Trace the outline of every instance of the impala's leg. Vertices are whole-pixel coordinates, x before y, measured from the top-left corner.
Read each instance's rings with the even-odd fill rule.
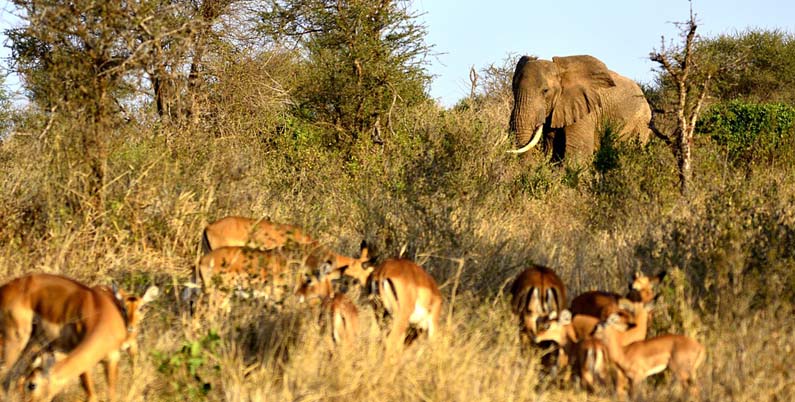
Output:
[[[95,402],[97,400],[95,392],[94,384],[92,376],[90,371],[79,374],[82,386],[87,394],[87,401],[91,402]]]
[[[387,339],[387,346],[388,350],[400,350],[405,342],[406,335],[409,325],[410,316],[411,312],[401,308],[393,318],[393,325]]]
[[[627,390],[628,382],[627,378],[623,372],[617,368],[615,370],[616,374],[615,379],[616,388],[616,392],[619,397],[626,398],[627,394]]]
[[[0,381],[2,381],[3,388],[7,390],[10,379],[5,378],[11,369],[15,366],[20,355],[29,341],[32,329],[32,325],[33,313],[29,310],[14,312],[9,310],[0,313],[3,318],[1,323],[2,327],[2,363],[0,363]]]
[[[138,344],[137,339],[132,339],[129,343],[128,349],[128,353],[130,360],[131,366],[133,371],[135,370],[138,351]]]
[[[630,379],[631,383],[630,384],[629,394],[630,398],[635,399],[637,395],[642,389],[644,378],[641,377],[643,376],[638,376],[635,378]]]
[[[109,402],[115,402],[115,397],[116,387],[118,372],[118,363],[120,359],[120,355],[119,351],[113,351],[108,357],[108,358],[102,361],[105,369],[107,384],[107,393]]]
[[[440,302],[433,305],[430,312],[430,317],[427,330],[428,332],[428,340],[433,339],[437,329],[439,325],[439,321],[441,312],[441,308],[442,306]]]

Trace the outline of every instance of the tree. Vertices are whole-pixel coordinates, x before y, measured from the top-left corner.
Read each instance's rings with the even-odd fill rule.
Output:
[[[210,27],[228,7],[232,0],[177,1],[147,0],[131,2],[80,0],[65,2],[54,0],[13,0],[21,14],[22,26],[5,31],[11,41],[12,59],[33,104],[48,113],[51,121],[57,117],[81,129],[45,141],[56,151],[56,166],[69,166],[86,171],[80,176],[85,178],[83,191],[92,201],[90,206],[98,211],[104,208],[109,140],[115,126],[129,119],[123,107],[125,99],[136,99],[142,93],[152,96],[160,117],[167,119],[174,111],[175,99],[189,98],[183,113],[198,116],[197,94],[201,89],[203,56],[211,35]],[[144,74],[148,74],[152,85],[148,88],[142,84]]]
[[[4,84],[5,82],[5,76],[0,75],[0,142],[7,135],[7,131],[11,125],[12,111],[12,106],[9,94],[8,93]]]
[[[720,69],[707,52],[698,53],[694,51],[699,39],[696,34],[697,24],[691,5],[689,21],[680,24],[684,45],[666,47],[664,37],[659,51],[652,51],[649,58],[660,65],[663,80],[670,80],[676,93],[673,104],[658,105],[654,108],[650,127],[655,134],[672,147],[678,165],[680,189],[681,194],[687,193],[692,173],[691,150],[696,123],[707,96],[710,82]],[[671,114],[675,114],[675,124],[671,134],[666,134],[659,128],[658,119]]]
[[[778,30],[751,29],[740,33],[720,35],[716,37],[702,40],[695,52],[712,54],[713,59],[731,61],[742,60],[742,65],[715,78],[711,87],[710,95],[721,102],[737,99],[754,102],[776,102],[795,103],[795,37],[791,34]]]
[[[423,67],[431,47],[424,43],[425,27],[416,22],[416,16],[408,12],[409,0],[270,0],[266,9],[261,14],[260,30],[278,43],[296,46],[305,54],[308,67],[305,79],[294,94],[301,113],[315,121],[330,123],[356,138],[362,133],[372,130],[374,140],[379,142],[381,123],[389,125],[392,111],[398,104],[409,105],[428,99],[425,90],[430,79]]]

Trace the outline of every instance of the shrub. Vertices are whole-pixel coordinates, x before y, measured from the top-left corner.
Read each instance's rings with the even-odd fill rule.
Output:
[[[727,149],[729,158],[733,162],[753,162],[763,158],[772,158],[775,152],[792,139],[795,127],[795,107],[779,103],[752,103],[735,100],[714,105],[707,110],[697,125],[697,131],[701,134],[709,134],[713,140]]]

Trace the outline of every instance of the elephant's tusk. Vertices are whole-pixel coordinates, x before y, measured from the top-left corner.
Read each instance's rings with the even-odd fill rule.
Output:
[[[519,149],[506,151],[509,153],[517,154],[521,154],[526,152],[535,146],[539,142],[542,135],[543,125],[540,125],[529,142],[523,147]]]

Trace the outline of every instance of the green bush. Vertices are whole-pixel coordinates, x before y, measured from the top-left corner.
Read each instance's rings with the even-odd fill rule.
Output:
[[[707,110],[697,124],[697,133],[710,135],[713,140],[727,149],[729,158],[733,162],[753,162],[763,158],[771,158],[785,144],[790,142],[795,132],[795,107],[779,103],[750,103],[737,100],[714,105]]]
[[[220,366],[212,363],[217,361],[216,351],[221,343],[221,339],[215,331],[209,330],[206,336],[199,340],[187,341],[183,344],[180,350],[170,354],[166,352],[153,352],[154,357],[158,364],[158,372],[173,378],[180,378],[171,381],[172,391],[190,397],[191,400],[202,399],[212,390],[212,384],[204,379],[216,375],[220,370]],[[188,378],[195,381],[180,382]]]

